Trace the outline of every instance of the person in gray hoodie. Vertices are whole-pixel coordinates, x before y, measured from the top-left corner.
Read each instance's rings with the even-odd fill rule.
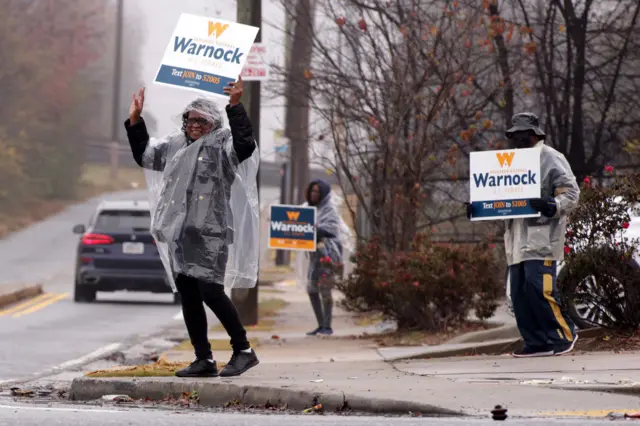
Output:
[[[332,322],[332,312],[333,304],[332,291],[335,267],[342,263],[343,248],[340,240],[341,220],[336,207],[332,201],[331,186],[323,180],[317,180],[310,183],[307,190],[307,205],[317,209],[317,229],[316,233],[317,239],[317,251],[309,254],[309,267],[307,277],[307,290],[319,327],[306,334],[311,335],[333,335]]]
[[[520,113],[513,116],[511,128],[505,133],[515,149],[540,147],[541,197],[529,200],[530,206],[536,211],[541,213],[541,217],[511,219],[507,220],[504,237],[506,256],[509,267],[511,297],[517,324],[524,341],[524,348],[513,353],[517,358],[561,355],[573,351],[577,338],[574,324],[562,308],[556,287],[557,263],[564,258],[565,235],[567,223],[567,215],[577,206],[580,192],[576,179],[566,158],[559,152],[544,143],[545,133],[539,126],[538,117],[531,113]],[[467,215],[471,219],[473,209],[467,204]]]

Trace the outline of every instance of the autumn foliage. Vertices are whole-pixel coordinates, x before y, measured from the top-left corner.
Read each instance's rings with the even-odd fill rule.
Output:
[[[0,83],[3,101],[0,110],[0,202],[0,212],[12,211],[31,199],[73,197],[84,160],[84,132],[92,110],[92,102],[98,82],[88,67],[102,54],[103,48],[99,38],[104,30],[105,7],[103,2],[97,0],[69,3],[47,0],[28,2],[7,0],[0,11],[0,49],[3,61]]]
[[[412,317],[424,315],[430,323],[410,325],[436,329],[449,320],[438,321],[427,297],[444,297],[430,286],[442,281],[454,252],[435,250],[426,262],[439,273],[426,272],[402,287],[391,286],[403,280],[398,273],[420,259],[414,242],[426,231],[448,229],[433,238],[478,241],[492,227],[495,234],[502,223],[498,221],[474,227],[466,220],[463,202],[468,202],[468,156],[471,151],[507,148],[504,133],[514,112],[531,111],[539,115],[548,137],[544,142],[564,154],[580,179],[603,168],[611,161],[622,161],[622,146],[637,150],[640,120],[639,75],[635,70],[640,59],[640,3],[635,0],[611,0],[605,8],[598,1],[453,0],[317,0],[318,19],[313,38],[313,61],[303,70],[279,70],[283,81],[302,77],[311,88],[312,113],[318,118],[309,137],[317,141],[316,161],[336,174],[345,192],[358,199],[350,207],[361,240],[373,238],[374,246],[363,244],[356,259],[356,271],[341,287],[352,309],[382,309],[391,317],[399,317],[407,305]],[[503,286],[502,264],[476,277]],[[466,292],[455,279],[451,292]],[[424,307],[413,308],[411,297]],[[291,151],[294,156],[297,139],[293,138]]]
[[[366,217],[371,235],[378,236],[382,245],[391,250],[406,250],[418,233],[459,216],[466,197],[449,182],[467,174],[468,152],[479,149],[496,149],[504,146],[503,133],[496,129],[495,119],[500,117],[505,106],[503,77],[493,69],[494,37],[504,34],[513,58],[527,55],[526,41],[529,31],[521,25],[490,15],[488,8],[470,7],[469,2],[429,0],[420,2],[369,0],[340,2],[320,1],[317,7],[328,20],[314,34],[314,54],[311,68],[302,72],[311,86],[313,113],[320,117],[315,129],[317,139],[332,144],[331,155],[316,154],[316,161],[336,172],[344,189],[357,197],[361,215]],[[284,82],[292,77],[281,69]]]

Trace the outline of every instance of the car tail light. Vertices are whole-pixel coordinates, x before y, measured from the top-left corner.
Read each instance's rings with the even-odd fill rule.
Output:
[[[81,257],[80,260],[81,263],[87,265],[91,263],[92,261],[92,259],[88,257]]]
[[[110,236],[101,234],[85,234],[82,238],[82,245],[106,245],[114,243],[114,239]]]

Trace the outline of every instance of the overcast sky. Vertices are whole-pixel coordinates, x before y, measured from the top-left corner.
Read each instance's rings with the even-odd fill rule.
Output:
[[[174,116],[191,100],[198,96],[198,93],[154,84],[153,82],[164,52],[181,12],[236,21],[236,5],[234,0],[124,0],[126,16],[138,21],[145,34],[142,46],[143,57],[141,61],[143,65],[142,75],[147,89],[145,107],[158,119],[158,134],[164,134],[175,129]],[[263,82],[263,97],[261,115],[261,152],[263,159],[273,159],[274,139],[274,131],[283,128],[284,109],[282,99],[270,100],[265,91]],[[262,40],[269,45],[269,60],[282,63],[284,59],[283,40],[282,34],[274,26],[281,28],[284,14],[274,0],[263,0],[263,15]],[[219,104],[223,108],[226,103],[221,99]],[[137,18],[130,15],[139,14]]]

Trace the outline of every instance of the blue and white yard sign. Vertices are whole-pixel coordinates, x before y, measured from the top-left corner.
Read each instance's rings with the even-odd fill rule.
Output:
[[[530,200],[541,196],[540,156],[541,148],[529,148],[513,150],[473,152],[470,155],[470,199],[472,206],[472,221],[539,217],[540,213],[535,211],[530,205]]]
[[[242,70],[259,28],[228,21],[183,13],[180,17],[165,53],[155,79],[156,83],[192,90],[201,91],[227,98],[223,90],[231,81],[236,81]]]
[[[270,222],[269,239],[268,248],[273,249],[293,250],[302,251],[316,251],[316,218],[317,212],[315,207],[310,207],[286,205],[270,205]]]

